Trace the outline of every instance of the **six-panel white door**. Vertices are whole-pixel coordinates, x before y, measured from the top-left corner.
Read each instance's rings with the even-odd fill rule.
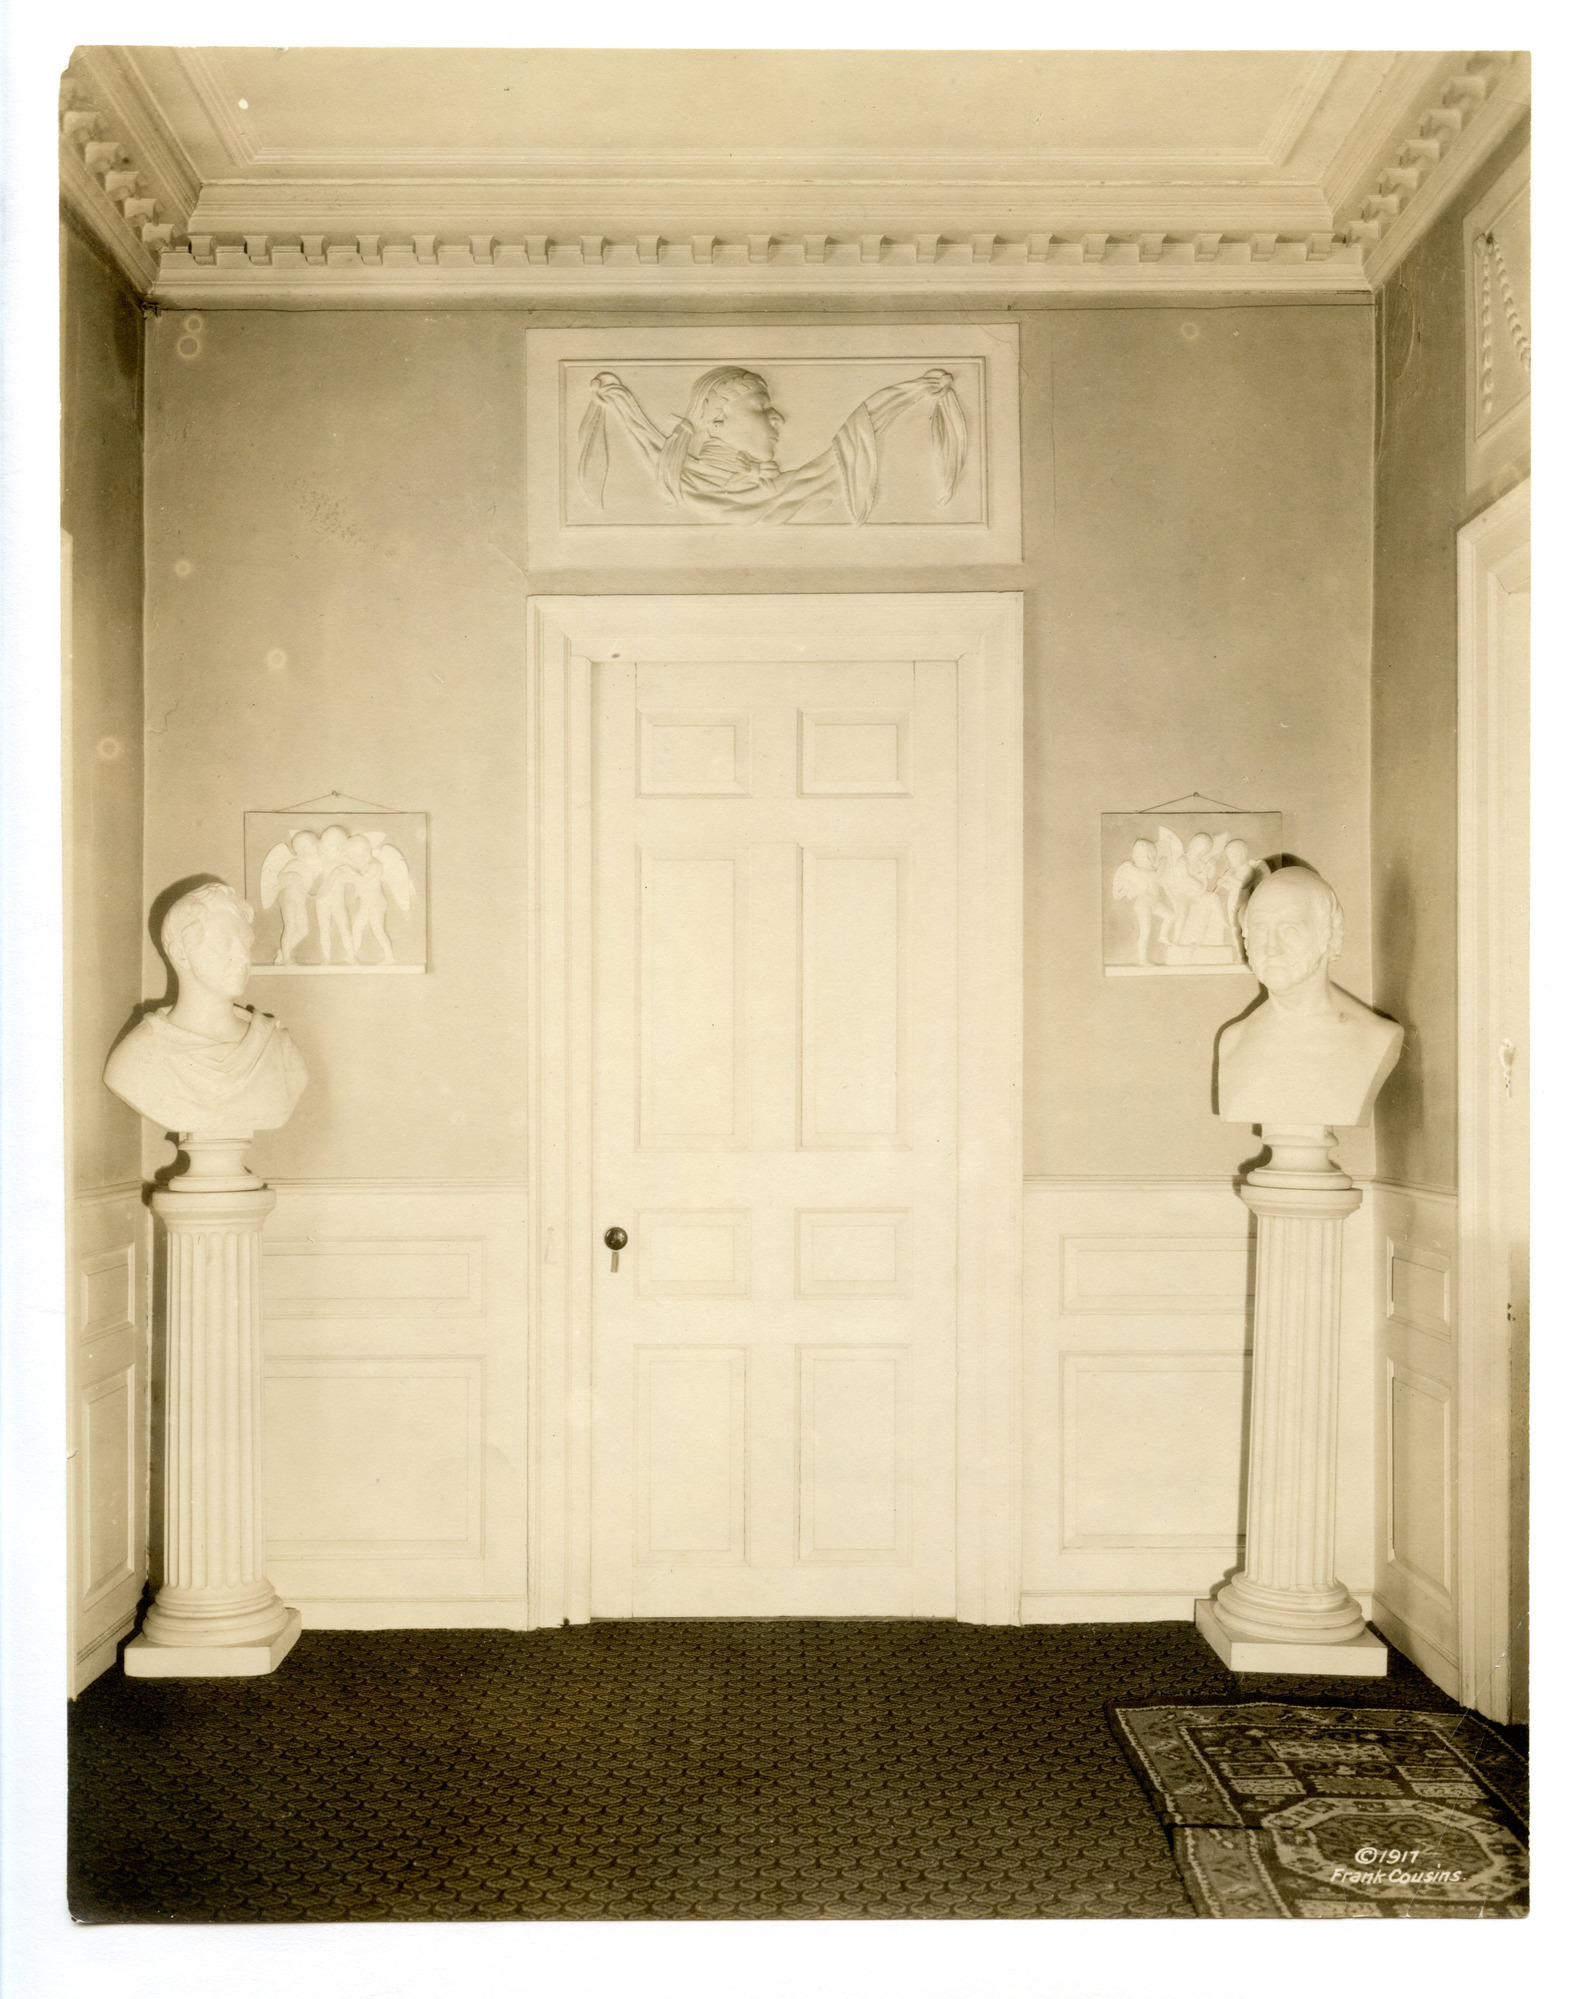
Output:
[[[957,1120],[956,662],[634,663],[595,665],[595,1157],[593,1221],[593,1615],[954,1615]],[[627,1231],[617,1269],[599,1238],[608,1227]]]

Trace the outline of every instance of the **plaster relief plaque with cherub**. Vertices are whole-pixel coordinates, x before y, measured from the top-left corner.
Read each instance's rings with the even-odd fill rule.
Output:
[[[975,327],[785,327],[529,332],[529,559],[534,566],[854,566],[1015,562],[1021,555],[1016,329]]]
[[[1103,964],[1107,976],[1241,972],[1247,969],[1239,918],[1246,899],[1281,851],[1281,814],[1217,810],[1208,802],[1203,810],[1101,815]]]
[[[255,914],[254,970],[282,973],[423,973],[427,967],[427,818],[423,813],[389,811],[333,795],[290,810],[244,814],[245,878]]]

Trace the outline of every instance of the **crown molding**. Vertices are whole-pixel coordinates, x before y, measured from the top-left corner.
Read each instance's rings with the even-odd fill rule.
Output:
[[[1457,67],[1461,58],[1438,51],[1400,53],[1364,110],[1341,141],[1320,177],[1320,190],[1333,218],[1355,211],[1374,186],[1382,167],[1393,157],[1404,136]]]
[[[77,49],[61,82],[59,145],[62,196],[141,294],[150,294],[157,283],[159,254],[186,225],[202,191],[198,176],[144,88],[126,52],[104,47]]]
[[[1344,68],[1347,59],[1345,52],[1322,52],[1314,56],[1305,75],[1294,86],[1263,148],[1266,162],[1276,168],[1285,166]]]
[[[1347,241],[1363,245],[1365,273],[1371,288],[1377,290],[1440,217],[1463,186],[1527,112],[1531,101],[1531,60],[1527,52],[1478,52],[1451,58],[1437,68],[1425,96],[1402,117],[1384,145],[1368,191],[1359,200],[1354,191],[1344,229]]]
[[[466,240],[483,233],[504,241],[536,237],[573,244],[587,237],[636,244],[646,239],[685,243],[700,235],[723,241],[885,238],[891,241],[969,239],[986,234],[1007,242],[1025,238],[1263,236],[1294,240],[1332,231],[1333,213],[1315,189],[1251,185],[1215,188],[1016,183],[987,187],[959,181],[909,185],[879,181],[818,185],[787,182],[640,180],[578,181],[345,181],[208,183],[187,222],[188,232],[217,238],[378,235]]]
[[[137,295],[151,296],[157,282],[158,266],[150,249],[142,242],[139,227],[128,223],[120,207],[107,195],[103,183],[106,174],[95,174],[85,165],[81,151],[63,139],[60,146],[60,189],[62,202],[86,228],[91,240],[102,247]],[[69,107],[77,111],[84,108],[80,104]]]
[[[989,186],[1022,180],[1087,185],[1132,174],[1164,174],[1167,180],[1221,186],[1237,175],[1277,181],[1297,139],[1275,151],[1214,148],[1047,149],[1017,152],[968,149],[892,151],[792,150],[598,150],[325,147],[301,151],[253,146],[245,141],[225,148],[237,172],[209,176],[211,186],[241,179],[286,186],[297,180],[363,178],[429,181],[476,175],[489,179],[623,181],[742,179],[750,185],[782,178],[793,184],[865,182],[933,184],[956,179]],[[1289,178],[1294,185],[1307,184],[1300,174]]]
[[[175,49],[176,62],[202,109],[216,143],[233,168],[243,169],[255,164],[263,150],[253,133],[250,118],[238,116],[239,104],[235,90],[228,88],[208,50],[199,47],[179,46]]]
[[[70,71],[80,77],[94,101],[121,134],[154,196],[167,206],[172,218],[189,216],[202,194],[202,178],[159,108],[138,63],[136,49],[126,47],[82,48],[74,56]]]
[[[161,112],[132,49],[92,48],[75,53],[62,89],[61,165],[64,196],[144,296],[173,307],[368,305],[719,298],[1011,296],[1123,293],[1362,296],[1382,283],[1527,108],[1529,58],[1503,52],[1396,56],[1322,183],[1273,179],[1128,185],[1051,177],[1057,157],[927,155],[882,162],[821,155],[819,173],[781,153],[729,163],[701,154],[642,163],[610,156],[594,174],[589,156],[532,156],[534,175],[284,180],[259,172],[267,159],[203,50],[176,53],[227,158],[252,174],[203,183]],[[1263,145],[1262,170],[1288,159],[1333,93],[1346,57],[1316,57]]]
[[[423,303],[509,297],[528,301],[807,294],[906,295],[993,293],[1017,295],[1099,291],[1367,293],[1360,246],[1334,237],[1229,237],[1215,231],[1177,240],[1162,232],[1116,237],[1097,230],[1069,241],[1044,234],[1009,239],[987,232],[955,240],[929,233],[897,240],[874,233],[855,238],[696,235],[679,241],[650,236],[624,242],[591,235],[563,242],[538,235],[503,239],[481,232],[457,242],[426,231],[394,239],[374,231],[345,242],[316,232],[286,239],[261,232],[229,244],[201,231],[164,249],[152,295],[157,303],[188,307],[254,304],[308,305],[350,301]]]

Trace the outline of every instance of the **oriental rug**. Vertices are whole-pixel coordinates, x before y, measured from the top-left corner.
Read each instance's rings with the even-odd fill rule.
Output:
[[[1215,1706],[1113,1705],[1107,1710],[1118,1739],[1170,1837],[1173,1855],[1197,1914],[1220,1918],[1518,1918],[1527,1913],[1527,1770],[1523,1759],[1473,1713],[1394,1710],[1368,1706],[1242,1702]]]

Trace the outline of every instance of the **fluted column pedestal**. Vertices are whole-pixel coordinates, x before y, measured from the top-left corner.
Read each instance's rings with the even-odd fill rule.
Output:
[[[166,1367],[164,1579],[140,1632],[124,1650],[124,1671],[135,1677],[231,1677],[267,1674],[278,1666],[302,1631],[301,1614],[282,1603],[265,1575],[261,1419],[261,1254],[263,1225],[276,1196],[242,1165],[243,1140],[183,1140],[193,1165],[152,1199],[166,1232]]]
[[[1255,1312],[1245,1566],[1218,1593],[1194,1606],[1198,1628],[1232,1671],[1380,1676],[1386,1672],[1387,1648],[1366,1630],[1360,1607],[1334,1573],[1342,1237],[1344,1220],[1360,1206],[1361,1193],[1329,1157],[1335,1134],[1326,1127],[1264,1127],[1272,1161],[1251,1174],[1240,1195],[1257,1218]]]

